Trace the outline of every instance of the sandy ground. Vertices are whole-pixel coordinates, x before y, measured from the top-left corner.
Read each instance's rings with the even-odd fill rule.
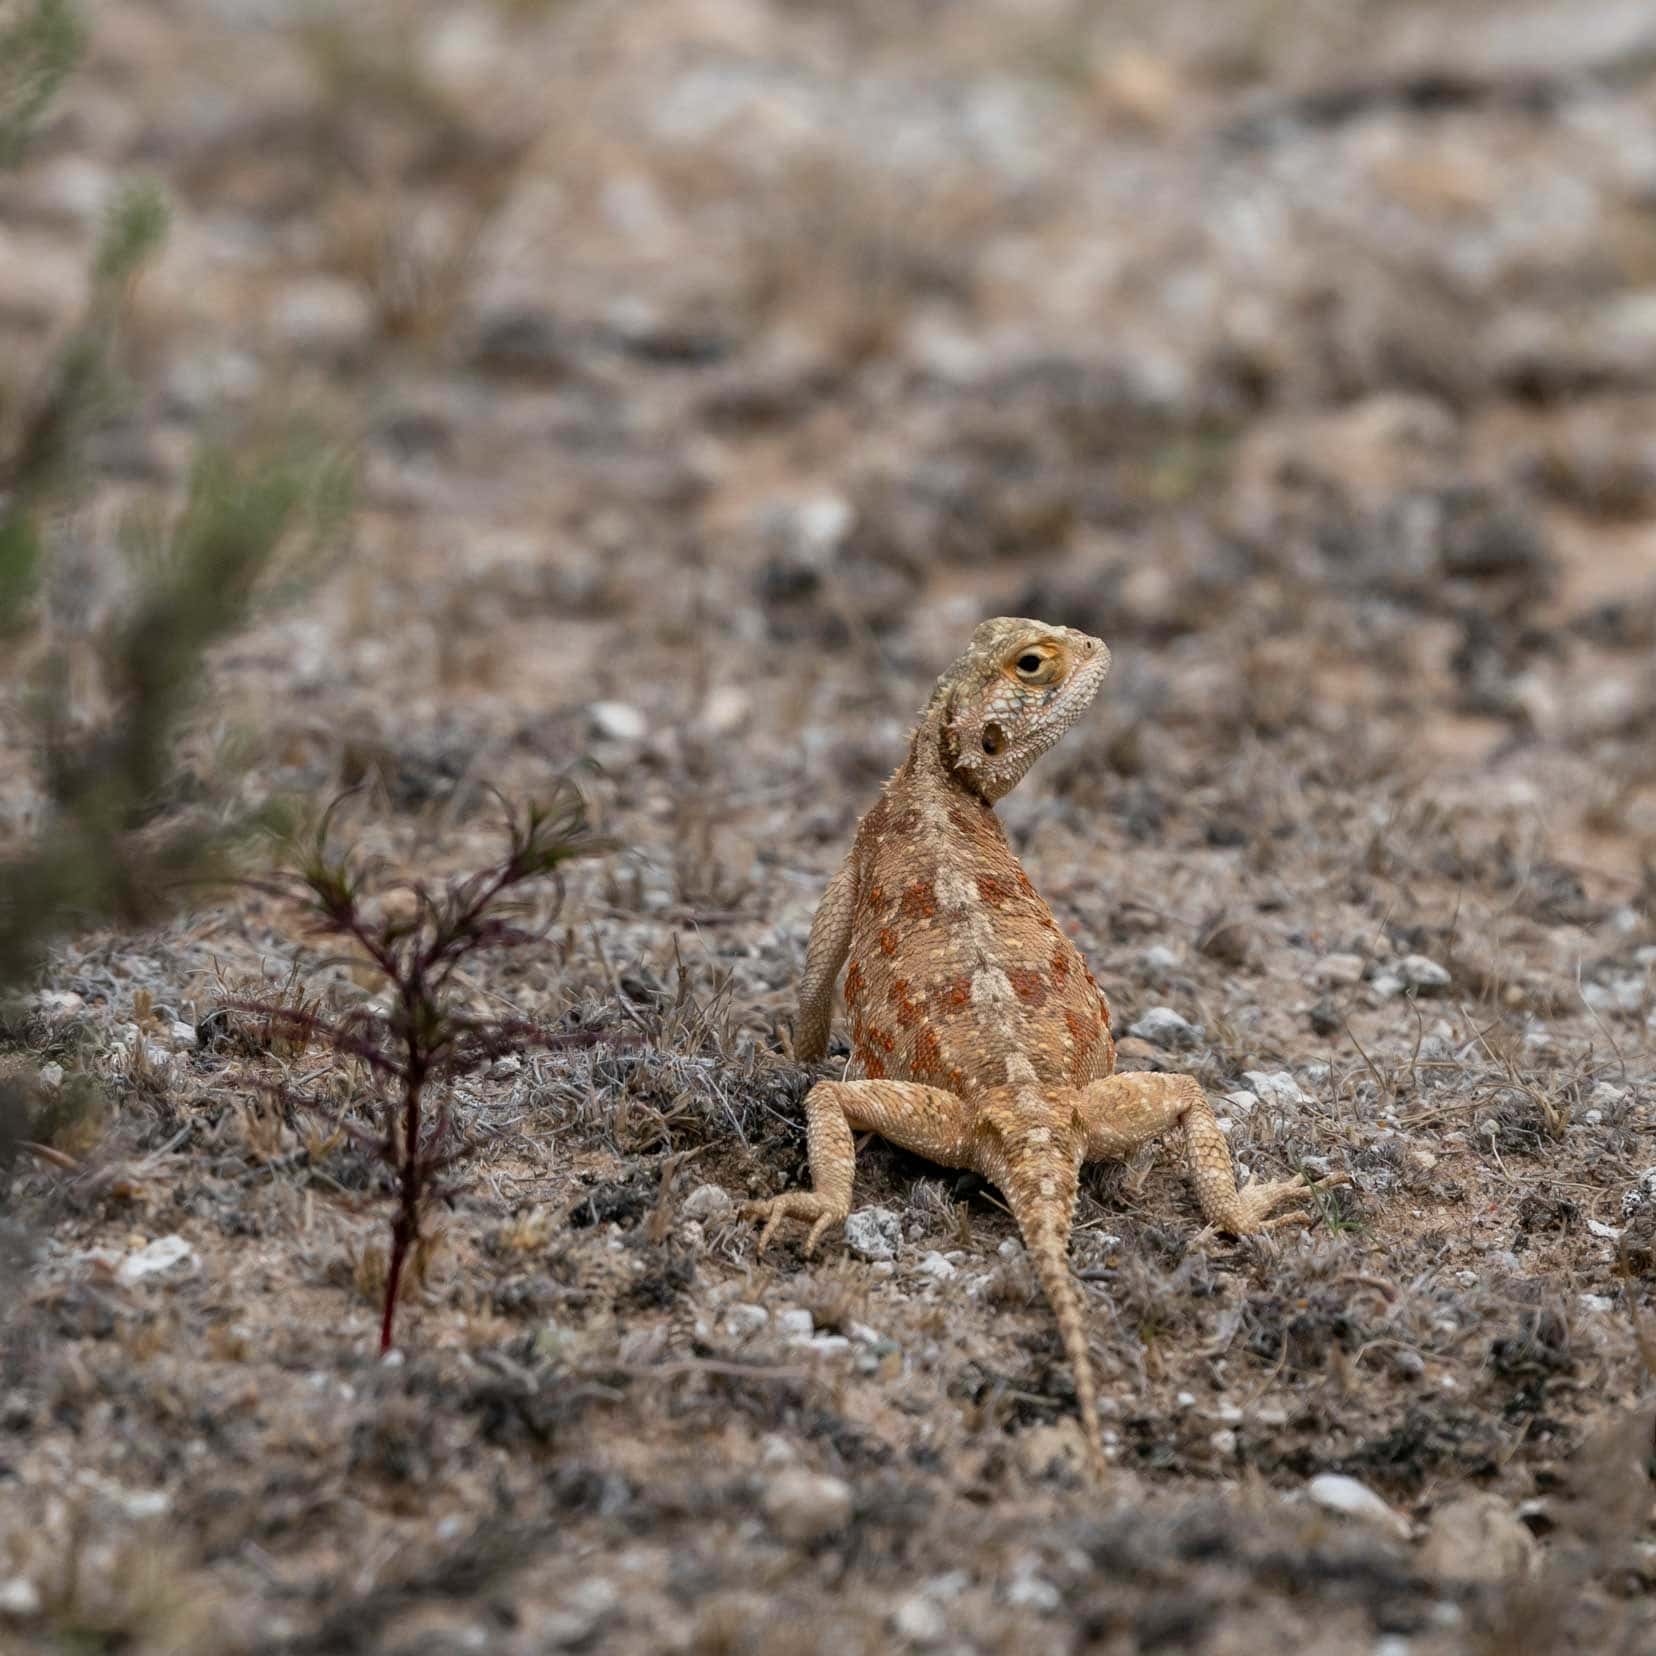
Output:
[[[1655,1644],[1651,1380],[1636,1334],[1656,1313],[1656,33],[1644,4],[937,4],[927,0],[362,5],[136,0],[97,8],[94,48],[22,172],[0,182],[0,420],[12,419],[80,301],[99,213],[120,179],[158,176],[175,206],[168,247],[134,296],[127,409],[98,434],[86,498],[62,530],[87,643],[119,593],[122,516],[176,499],[196,444],[298,413],[355,454],[361,489],[348,547],[223,652],[179,765],[200,786],[321,803],[358,783],[339,828],[395,870],[440,880],[491,855],[497,806],[576,770],[616,853],[576,867],[543,947],[467,967],[466,1006],[613,1034],[615,1043],[509,1057],[458,1090],[453,1108],[478,1149],[443,1203],[389,1363],[373,1349],[389,1206],[383,1171],[329,1121],[273,1102],[276,1075],[368,1121],[365,1078],[319,1049],[252,1054],[195,1033],[225,998],[288,979],[342,1007],[366,993],[273,897],[238,890],[149,935],[88,935],[59,950],[7,1046],[90,1099],[53,1141],[74,1165],[20,1162],[8,1202],[29,1227],[0,1344],[0,1647],[39,1651],[749,1651],[1642,1652]],[[1102,1490],[1079,1476],[1072,1384],[1047,1313],[994,1192],[872,1142],[860,1155],[856,1207],[888,1210],[887,1247],[756,1253],[731,1205],[805,1181],[801,1098],[814,1077],[786,1037],[812,907],[935,676],[991,613],[1033,614],[1103,635],[1116,662],[1101,702],[1002,809],[1019,854],[1111,996],[1127,1065],[1197,1073],[1252,1173],[1350,1172],[1304,1235],[1199,1244],[1196,1206],[1171,1155],[1086,1174],[1075,1236],[1116,1471]],[[0,834],[34,832],[41,799],[19,734],[0,749]]]

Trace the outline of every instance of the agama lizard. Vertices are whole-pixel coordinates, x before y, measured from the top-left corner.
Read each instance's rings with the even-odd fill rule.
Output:
[[[812,1187],[746,1205],[747,1217],[763,1221],[761,1250],[784,1218],[809,1222],[806,1252],[851,1211],[855,1132],[870,1131],[946,1167],[977,1171],[1004,1193],[1056,1319],[1074,1382],[1091,1464],[1103,1468],[1096,1395],[1079,1294],[1067,1262],[1080,1165],[1087,1160],[1128,1158],[1154,1137],[1182,1128],[1191,1179],[1210,1228],[1240,1235],[1311,1221],[1303,1210],[1268,1216],[1308,1184],[1293,1178],[1238,1188],[1226,1139],[1198,1081],[1183,1074],[1116,1073],[1109,1007],[1086,964],[1023,872],[992,809],[1089,706],[1107,672],[1111,653],[1097,637],[1031,620],[1000,618],[981,623],[965,652],[940,679],[913,733],[907,756],[859,824],[849,853],[827,887],[812,924],[793,1042],[799,1059],[817,1061],[827,1049],[835,981],[849,957],[843,988],[859,1079],[817,1082],[805,1099]]]

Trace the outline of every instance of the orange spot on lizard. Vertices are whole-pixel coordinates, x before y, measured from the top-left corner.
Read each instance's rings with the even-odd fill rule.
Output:
[[[941,1072],[943,1057],[941,1043],[935,1031],[929,1024],[920,1030],[911,1067],[916,1075],[933,1075]]]
[[[893,982],[888,993],[888,998],[892,1005],[899,1025],[904,1028],[912,1027],[919,1019],[922,1008],[910,995],[911,984],[907,978],[899,978]]]
[[[936,912],[935,892],[931,881],[919,880],[913,882],[905,889],[901,904],[901,915],[910,920],[933,917]]]

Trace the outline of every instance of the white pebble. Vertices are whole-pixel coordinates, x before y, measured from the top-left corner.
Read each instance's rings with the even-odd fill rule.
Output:
[[[1451,975],[1448,970],[1428,957],[1420,954],[1413,954],[1405,957],[1396,964],[1395,970],[1405,986],[1421,994],[1433,993],[1447,987],[1451,981]]]
[[[724,1316],[724,1323],[728,1332],[737,1337],[748,1336],[767,1326],[770,1320],[769,1312],[763,1306],[747,1303],[738,1303],[728,1307]]]
[[[1279,1108],[1297,1106],[1310,1101],[1291,1073],[1284,1071],[1270,1072],[1250,1071],[1244,1073],[1244,1079],[1259,1101],[1269,1106]]]
[[[890,1209],[876,1206],[860,1209],[848,1215],[844,1225],[845,1240],[850,1251],[862,1258],[872,1261],[892,1260],[900,1248],[902,1240],[900,1222],[897,1214]]]
[[[851,1518],[853,1492],[843,1480],[791,1466],[777,1474],[763,1494],[763,1507],[774,1528],[784,1539],[798,1543],[805,1543],[826,1537],[844,1528]]]
[[[116,1270],[117,1281],[124,1286],[129,1286],[150,1276],[169,1271],[181,1265],[194,1265],[196,1257],[193,1247],[181,1236],[175,1234],[159,1238],[124,1259]]]
[[[1202,1040],[1204,1032],[1201,1026],[1193,1024],[1172,1008],[1165,1006],[1151,1006],[1128,1029],[1130,1035],[1157,1045],[1169,1048],[1183,1048],[1196,1045]]]
[[[708,1183],[697,1187],[686,1197],[681,1210],[685,1217],[700,1220],[719,1217],[730,1213],[734,1205],[731,1196],[720,1185]]]
[[[1402,1538],[1408,1538],[1409,1523],[1368,1487],[1354,1478],[1341,1474],[1325,1473],[1312,1478],[1307,1487],[1307,1494],[1314,1503],[1326,1510],[1376,1525]]]
[[[947,1621],[941,1609],[923,1593],[916,1593],[903,1600],[892,1614],[892,1626],[897,1635],[912,1644],[924,1647],[941,1643],[947,1635]]]
[[[597,735],[610,740],[627,742],[643,740],[648,728],[644,714],[633,705],[618,701],[601,701],[590,705],[588,712],[592,727]]]
[[[38,1615],[43,1605],[39,1589],[30,1581],[20,1575],[0,1583],[0,1616],[21,1619],[29,1619]]]

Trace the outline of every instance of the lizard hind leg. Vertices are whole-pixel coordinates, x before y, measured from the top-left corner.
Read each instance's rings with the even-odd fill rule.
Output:
[[[961,1167],[969,1141],[969,1111],[964,1101],[953,1092],[910,1082],[864,1080],[844,1082],[822,1081],[812,1088],[805,1103],[812,1190],[791,1192],[743,1205],[743,1217],[763,1223],[758,1246],[763,1252],[783,1219],[794,1218],[810,1223],[804,1251],[811,1254],[824,1232],[850,1214],[855,1162],[854,1131],[874,1131],[895,1144],[946,1166]]]
[[[1091,1083],[1080,1091],[1080,1113],[1086,1136],[1085,1159],[1126,1159],[1145,1144],[1178,1126],[1183,1130],[1190,1178],[1210,1232],[1219,1231],[1241,1236],[1313,1222],[1313,1216],[1300,1208],[1270,1217],[1275,1209],[1318,1188],[1350,1182],[1346,1174],[1338,1174],[1314,1181],[1293,1178],[1238,1189],[1229,1146],[1200,1083],[1187,1074],[1119,1073]]]

